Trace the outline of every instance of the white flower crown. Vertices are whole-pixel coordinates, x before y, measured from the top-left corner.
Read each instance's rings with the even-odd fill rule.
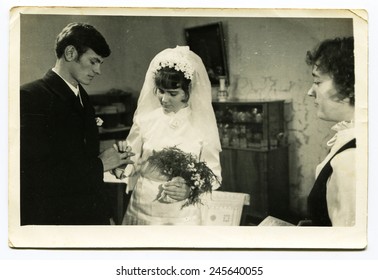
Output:
[[[188,60],[184,52],[183,51],[186,50],[190,50],[188,49],[184,49],[184,47],[180,47],[182,51],[176,51],[179,49],[177,48],[173,50],[177,50],[175,51],[170,52],[165,54],[166,55],[161,55],[158,60],[155,64],[152,69],[152,72],[156,75],[157,71],[165,67],[174,68],[175,70],[183,72],[186,79],[192,80],[194,73],[194,69]]]

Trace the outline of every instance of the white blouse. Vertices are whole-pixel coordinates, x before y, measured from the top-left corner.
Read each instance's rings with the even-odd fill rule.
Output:
[[[327,203],[329,216],[333,226],[353,226],[355,222],[356,198],[356,167],[355,165],[356,149],[347,149],[333,158],[330,163],[333,169],[333,171],[327,183]],[[335,135],[327,144],[332,147],[330,152],[324,160],[316,167],[316,178],[324,166],[337,151],[345,144],[356,137],[353,123],[341,122],[332,127],[333,130],[337,131]]]

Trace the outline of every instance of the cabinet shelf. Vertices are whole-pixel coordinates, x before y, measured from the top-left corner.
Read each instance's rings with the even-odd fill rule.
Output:
[[[111,128],[107,128],[99,127],[99,133],[102,134],[112,133],[121,132],[129,131],[131,127],[129,126],[119,125],[119,126]]]
[[[213,101],[213,107],[217,121],[220,139],[223,147],[230,147],[250,148],[255,150],[266,149],[274,149],[285,144],[284,107],[284,100],[264,101],[229,101],[221,102]]]
[[[222,190],[233,192],[249,193],[251,201],[250,205],[245,208],[243,221],[250,219],[260,221],[270,215],[285,219],[287,215],[289,206],[288,157],[288,148],[285,137],[284,100],[280,101],[237,101],[213,102],[213,106],[217,120],[219,134],[222,146],[222,151],[220,155],[222,170]],[[260,118],[258,122],[254,121],[256,117]]]

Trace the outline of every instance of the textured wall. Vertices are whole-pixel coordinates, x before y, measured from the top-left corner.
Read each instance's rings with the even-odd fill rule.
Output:
[[[300,214],[305,213],[307,196],[314,181],[314,169],[327,153],[326,139],[330,138],[330,127],[334,124],[318,120],[316,116],[316,111],[313,104],[313,98],[309,98],[306,94],[312,83],[311,69],[305,64],[305,57],[306,51],[311,49],[323,39],[339,36],[351,36],[353,32],[351,20],[339,19],[299,19],[277,18],[271,19],[259,18],[247,20],[232,19],[228,23],[228,34],[231,81],[230,91],[233,96],[241,98],[254,98],[283,99],[287,100],[286,109],[286,115],[288,135],[288,141],[290,145],[289,161],[291,196],[291,209]]]
[[[231,96],[243,98],[285,99],[288,136],[290,147],[290,165],[291,209],[298,213],[304,213],[306,198],[314,180],[314,168],[322,159],[326,153],[325,140],[329,138],[329,128],[332,124],[317,120],[312,98],[305,96],[312,82],[311,71],[305,63],[305,53],[323,39],[338,36],[349,36],[353,34],[352,21],[347,19],[297,18],[251,18],[229,17],[225,18],[191,17],[137,17],[59,16],[47,16],[23,15],[21,25],[21,61],[20,82],[24,83],[40,77],[55,63],[53,44],[56,34],[70,21],[85,21],[94,25],[106,36],[113,53],[102,66],[102,75],[94,80],[92,85],[87,87],[88,91],[93,94],[113,88],[119,88],[130,91],[137,95],[142,85],[149,62],[155,54],[165,48],[185,44],[183,29],[212,22],[223,21],[230,76],[230,84],[229,91]]]

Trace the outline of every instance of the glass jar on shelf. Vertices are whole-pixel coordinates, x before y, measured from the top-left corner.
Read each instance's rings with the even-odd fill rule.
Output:
[[[226,147],[230,146],[230,133],[229,126],[230,125],[226,124],[222,126],[222,135],[221,142],[222,146]]]
[[[235,125],[232,129],[231,146],[237,148],[240,146],[240,139],[239,137],[240,133],[240,129],[238,125]]]
[[[227,106],[224,110],[223,115],[222,113],[223,118],[222,121],[227,122],[233,122],[233,120],[234,110],[232,108],[228,107]]]
[[[258,112],[257,108],[252,108],[251,113],[251,120],[252,122],[256,122],[256,116]]]
[[[221,101],[227,101],[228,97],[228,92],[226,88],[226,76],[219,76],[219,82],[220,82],[218,91],[217,96],[218,100]]]
[[[237,115],[238,122],[242,122],[242,123],[246,122],[246,113],[242,111],[240,112],[238,112],[238,117]]]
[[[240,148],[247,148],[247,142],[246,127],[245,125],[241,125],[240,127],[239,138],[239,142]]]
[[[248,111],[246,111],[245,114],[245,122],[252,122],[253,118],[252,117],[252,113]]]
[[[254,133],[254,141],[253,141],[256,148],[262,148],[263,142],[262,144],[263,140],[263,136],[262,133],[258,132]]]
[[[220,139],[222,139],[223,135],[223,124],[221,123],[217,123],[219,138]]]
[[[263,119],[262,112],[258,112],[255,117],[256,124],[257,123],[261,123]]]
[[[246,140],[247,148],[252,148],[254,147],[253,142],[253,133],[251,129],[247,129],[246,132]]]

